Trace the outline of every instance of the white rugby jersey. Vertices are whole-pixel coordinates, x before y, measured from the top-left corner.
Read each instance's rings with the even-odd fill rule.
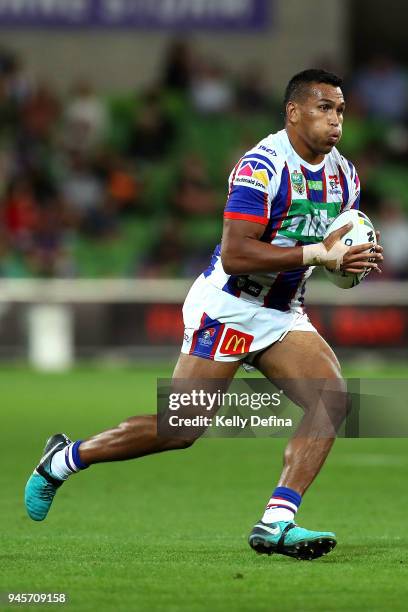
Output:
[[[265,230],[260,240],[278,246],[289,247],[321,242],[328,226],[339,213],[346,209],[359,207],[360,187],[358,176],[353,165],[334,148],[319,165],[312,165],[304,161],[291,146],[285,129],[265,138],[241,158],[230,175],[228,197],[224,213],[224,218],[247,220],[265,225]],[[303,311],[306,280],[313,271],[313,267],[302,267],[289,271],[247,275],[229,275],[225,273],[221,260],[221,247],[219,243],[214,252],[209,266],[204,272],[204,277],[217,287],[237,297],[258,303],[265,307],[283,311],[294,310]]]

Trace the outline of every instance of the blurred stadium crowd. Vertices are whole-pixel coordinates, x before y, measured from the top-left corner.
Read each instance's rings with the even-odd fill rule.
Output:
[[[248,66],[239,74],[231,74],[215,59],[203,58],[188,42],[174,41],[168,48],[155,83],[143,91],[102,94],[95,92],[88,78],[80,78],[63,98],[53,90],[52,84],[34,78],[26,69],[23,60],[7,49],[0,49],[0,175],[1,179],[0,252],[0,276],[9,278],[30,277],[144,277],[193,276],[207,266],[211,252],[220,237],[228,174],[240,155],[264,136],[283,127],[282,91],[270,91],[262,79],[262,68]],[[386,278],[408,278],[408,182],[405,169],[408,158],[408,81],[405,68],[384,55],[378,55],[346,78],[346,124],[340,150],[356,164],[363,188],[362,206],[381,230],[387,261],[384,271]]]

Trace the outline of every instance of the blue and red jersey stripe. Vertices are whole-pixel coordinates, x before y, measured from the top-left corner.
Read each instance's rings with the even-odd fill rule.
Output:
[[[279,273],[274,282],[267,293],[264,298],[264,307],[273,309],[285,312],[290,310],[290,305],[300,286],[308,267],[302,267],[300,268]]]
[[[289,172],[286,162],[282,172],[280,184],[277,194],[273,200],[271,206],[271,215],[264,233],[261,238],[261,241],[266,242],[272,242],[280,228],[290,207],[292,195]]]

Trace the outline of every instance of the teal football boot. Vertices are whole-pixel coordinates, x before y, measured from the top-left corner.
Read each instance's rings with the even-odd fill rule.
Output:
[[[53,477],[51,471],[51,462],[55,453],[63,449],[73,442],[68,437],[63,434],[57,434],[52,436],[47,440],[42,457],[40,461],[27,483],[25,489],[25,504],[29,517],[36,521],[41,521],[45,519],[51,506],[53,500],[58,489],[65,481]]]
[[[313,560],[329,553],[336,545],[336,537],[334,533],[330,532],[321,532],[308,530],[297,526],[293,521],[287,522],[283,521],[267,524],[259,521],[254,527],[249,537],[249,545],[257,552],[261,554],[281,554],[295,558],[299,560]]]

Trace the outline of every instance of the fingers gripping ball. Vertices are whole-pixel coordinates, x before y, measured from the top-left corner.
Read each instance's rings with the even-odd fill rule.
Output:
[[[347,210],[336,217],[326,231],[324,238],[325,239],[334,231],[351,222],[353,226],[340,240],[343,245],[347,247],[352,247],[367,243],[371,243],[373,248],[369,251],[374,253],[377,242],[375,229],[371,221],[363,212],[356,210]],[[325,271],[330,281],[337,286],[344,289],[351,288],[359,284],[364,277],[372,270],[366,267],[361,273],[349,273],[341,270],[331,269],[325,266]]]

